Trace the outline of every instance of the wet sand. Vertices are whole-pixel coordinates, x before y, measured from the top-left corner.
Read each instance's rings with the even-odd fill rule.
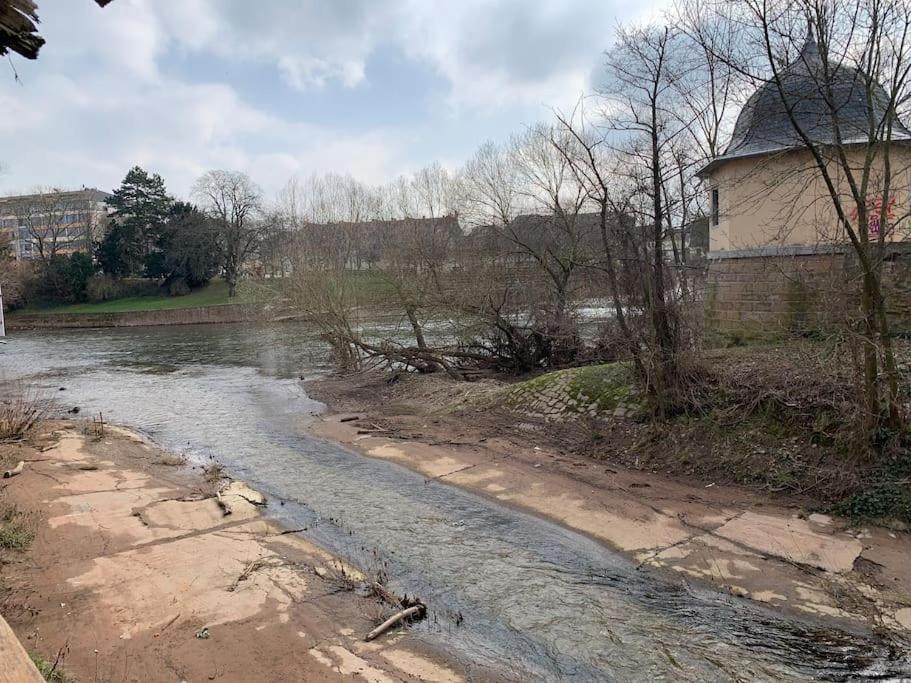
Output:
[[[462,681],[457,665],[400,630],[369,644],[362,637],[376,624],[374,601],[354,594],[339,578],[337,561],[315,545],[263,518],[246,491],[230,497],[232,513],[227,517],[199,471],[174,465],[174,457],[126,430],[106,429],[103,437],[84,435],[74,423],[59,423],[29,444],[0,446],[3,461],[26,460],[26,472],[5,482],[0,502],[12,503],[31,515],[37,534],[31,550],[5,553],[0,571],[2,612],[26,648],[53,661],[58,651],[64,650],[63,669],[77,680],[158,681]]]

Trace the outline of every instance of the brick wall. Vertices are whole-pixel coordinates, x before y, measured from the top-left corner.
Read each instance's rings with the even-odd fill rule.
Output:
[[[748,337],[769,337],[823,331],[849,323],[859,315],[858,298],[861,287],[858,271],[850,255],[845,253],[823,253],[807,250],[801,253],[787,253],[710,259],[705,290],[705,318],[708,328],[722,333]],[[896,245],[891,248],[883,267],[884,292],[894,331],[911,332],[911,245]]]

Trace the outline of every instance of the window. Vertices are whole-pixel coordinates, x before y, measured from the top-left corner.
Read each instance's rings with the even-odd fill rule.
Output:
[[[719,191],[717,187],[711,189],[711,204],[710,223],[713,228],[719,225],[720,214],[719,207]]]

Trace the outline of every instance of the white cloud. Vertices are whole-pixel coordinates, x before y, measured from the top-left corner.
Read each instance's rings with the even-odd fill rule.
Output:
[[[292,174],[306,175],[315,171],[348,171],[367,181],[380,181],[430,161],[427,142],[454,121],[480,122],[493,115],[523,125],[530,110],[543,117],[547,106],[567,106],[585,89],[613,30],[616,9],[601,0],[561,0],[431,3],[424,0],[348,0],[256,3],[240,0],[118,0],[102,10],[90,2],[42,2],[42,31],[48,41],[37,63],[16,62],[23,83],[0,75],[0,193],[42,184],[115,186],[130,166],[138,163],[164,175],[172,191],[186,196],[195,177],[211,167],[244,170],[272,192]],[[299,98],[330,87],[359,88],[367,85],[369,59],[380,48],[391,49],[427,67],[441,78],[442,87],[427,94],[432,114],[413,129],[372,125],[369,107],[360,112],[357,126],[312,123],[304,106],[299,114],[279,114],[269,101],[243,99],[231,82],[232,67],[251,64],[272,69]],[[180,68],[191,68],[196,57],[224,66],[224,75],[201,77],[164,63],[171,53],[181,54]],[[273,100],[293,94],[276,89]],[[490,134],[473,128],[481,141]]]
[[[348,87],[354,87],[364,80],[364,64],[360,62],[333,62],[318,58],[283,56],[278,60],[278,67],[286,83],[299,90],[305,90],[312,86],[321,87],[332,81],[337,81]]]

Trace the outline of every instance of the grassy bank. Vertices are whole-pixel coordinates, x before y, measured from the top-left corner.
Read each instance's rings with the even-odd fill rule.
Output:
[[[62,305],[34,305],[16,311],[10,316],[18,316],[34,314],[81,314],[104,313],[124,313],[191,308],[220,305],[242,301],[247,288],[239,287],[239,296],[233,300],[229,298],[227,284],[223,281],[215,281],[204,287],[182,296],[159,295],[130,297],[100,302]]]
[[[218,279],[206,286],[181,296],[170,296],[166,294],[126,297],[104,301],[73,304],[50,304],[36,303],[9,313],[10,317],[37,315],[102,314],[107,313],[137,313],[153,311],[175,310],[265,301],[283,297],[291,293],[291,282],[279,279],[263,281],[243,281],[238,284],[238,296],[229,298],[227,283]],[[390,284],[376,273],[368,271],[351,271],[346,274],[347,282],[352,300],[363,306],[380,305],[389,301],[393,295]]]

